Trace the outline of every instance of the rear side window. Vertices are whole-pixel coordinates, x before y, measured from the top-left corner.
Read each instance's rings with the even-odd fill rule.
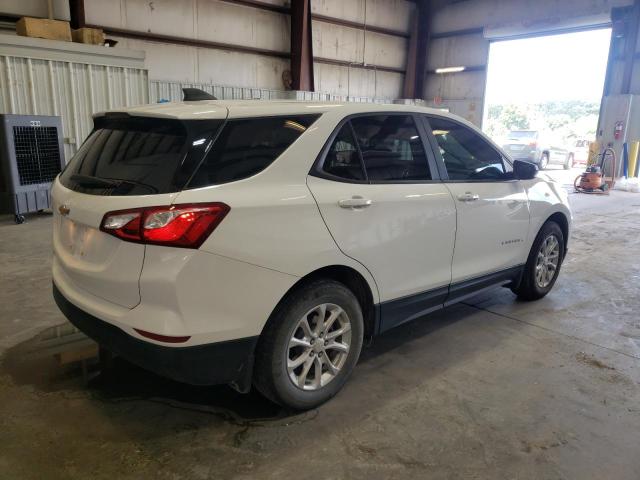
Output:
[[[355,139],[353,135],[351,126],[348,121],[340,130],[334,140],[328,152],[323,165],[323,170],[328,174],[348,180],[365,180],[364,172]]]
[[[412,116],[408,115],[373,115],[353,118],[351,121],[362,156],[369,181],[411,181],[432,180],[422,142]]]
[[[502,156],[479,135],[466,126],[445,119],[430,116],[428,120],[442,156],[450,180],[483,180],[488,181],[509,179],[509,169],[503,160]]]
[[[96,118],[93,131],[66,167],[60,178],[62,184],[74,190],[97,195],[143,195],[174,192],[182,189],[202,159],[209,141],[222,125],[222,120],[196,121],[184,121],[120,115]]]
[[[247,178],[258,173],[266,168],[284,152],[318,117],[317,115],[301,115],[303,116],[269,117],[235,120],[230,120],[226,123],[210,151],[189,183],[188,188],[195,188],[224,183]]]
[[[330,175],[348,180],[379,182],[408,181],[423,181],[432,179],[424,148],[412,115],[369,115],[355,117],[345,123],[338,132],[326,155],[321,169]]]

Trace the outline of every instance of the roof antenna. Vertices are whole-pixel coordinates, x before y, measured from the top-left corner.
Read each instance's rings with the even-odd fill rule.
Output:
[[[183,88],[183,101],[194,101],[213,100],[217,100],[217,98],[207,92],[200,89],[194,88]]]

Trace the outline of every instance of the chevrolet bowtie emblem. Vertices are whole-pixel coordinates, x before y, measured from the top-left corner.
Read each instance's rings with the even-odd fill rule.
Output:
[[[64,216],[68,215],[70,211],[70,208],[66,205],[63,204],[58,207],[58,209],[59,213]]]

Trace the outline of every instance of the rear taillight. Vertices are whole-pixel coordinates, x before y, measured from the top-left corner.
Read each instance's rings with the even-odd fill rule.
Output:
[[[529,147],[537,147],[537,142],[530,142],[529,145]]]
[[[124,240],[140,243],[161,245],[186,248],[199,248],[206,239],[230,210],[229,206],[223,203],[204,203],[202,204],[186,204],[161,207],[149,207],[109,212],[105,214],[101,224],[100,230]]]

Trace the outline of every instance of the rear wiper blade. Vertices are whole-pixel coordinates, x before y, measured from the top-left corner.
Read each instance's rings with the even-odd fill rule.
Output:
[[[123,182],[114,180],[79,174],[73,174],[70,178],[72,181],[77,183],[82,186],[89,187],[115,187],[119,186]]]

